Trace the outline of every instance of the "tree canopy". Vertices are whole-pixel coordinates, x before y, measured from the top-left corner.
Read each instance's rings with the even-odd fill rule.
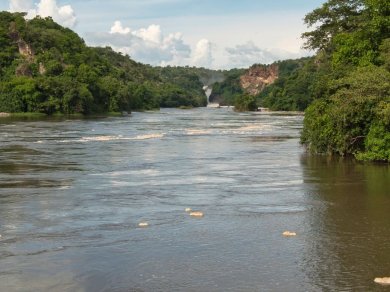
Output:
[[[169,69],[155,68],[135,62],[129,57],[113,51],[110,47],[101,48],[88,47],[83,40],[74,32],[57,24],[49,17],[45,18],[37,17],[31,20],[26,20],[23,13],[0,12],[0,112],[42,112],[47,114],[60,113],[68,114],[79,113],[85,114],[136,110],[155,109],[160,107],[199,106],[205,106],[207,102],[206,97],[202,89],[201,76],[204,72],[200,69],[192,68],[173,68]]]
[[[349,1],[335,0],[329,0],[320,7],[307,15],[304,21],[311,27],[316,26],[314,30],[303,34],[308,48],[317,50],[318,71],[325,69],[326,74],[317,75],[317,82],[327,86],[327,90],[318,92],[317,96],[313,96],[315,101],[307,108],[302,136],[302,141],[312,152],[329,153],[337,153],[343,155],[354,154],[358,159],[382,161],[390,161],[390,75],[389,71],[390,55],[390,2],[383,0],[353,0]]]

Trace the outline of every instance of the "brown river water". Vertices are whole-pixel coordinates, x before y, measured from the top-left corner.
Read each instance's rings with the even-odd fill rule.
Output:
[[[158,112],[134,113],[126,118],[21,120],[0,119],[0,291],[389,291],[390,287],[381,286],[373,282],[375,277],[390,277],[390,167],[386,164],[366,164],[347,159],[307,155],[299,143],[303,116],[274,113],[235,113],[229,109],[204,108],[189,110],[164,109]],[[185,207],[204,212],[204,217],[194,218],[185,212]],[[297,236],[283,237],[283,231],[295,232]],[[148,222],[149,227],[139,228],[139,222]]]

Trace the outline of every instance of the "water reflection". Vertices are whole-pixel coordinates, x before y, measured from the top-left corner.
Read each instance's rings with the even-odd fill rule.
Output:
[[[309,201],[319,203],[312,213],[311,222],[311,228],[306,237],[306,242],[304,269],[313,283],[321,290],[333,290],[335,286],[338,290],[369,291],[385,289],[373,283],[373,279],[379,276],[388,275],[390,271],[390,176],[389,166],[359,163],[346,158],[332,158],[304,155],[301,160],[303,171],[304,180],[308,187],[307,196]]]

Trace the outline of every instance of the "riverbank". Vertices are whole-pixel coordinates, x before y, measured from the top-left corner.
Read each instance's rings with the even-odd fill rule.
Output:
[[[50,115],[43,113],[34,112],[18,113],[12,113],[0,112],[0,119],[15,119],[26,120],[55,119],[78,119],[83,118],[88,119],[93,118],[116,117],[123,117],[128,116],[132,113],[124,112],[111,112],[94,114],[88,115],[84,115],[79,113],[71,114],[67,114],[57,113]]]
[[[2,112],[0,112],[0,118],[6,117],[10,117],[12,115],[10,113]]]

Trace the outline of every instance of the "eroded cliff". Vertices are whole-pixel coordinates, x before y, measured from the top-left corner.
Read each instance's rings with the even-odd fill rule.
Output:
[[[248,69],[248,71],[240,77],[240,84],[245,92],[251,95],[257,95],[263,91],[265,87],[275,82],[278,77],[279,73],[279,69],[277,64],[273,64],[269,65],[254,65]]]

